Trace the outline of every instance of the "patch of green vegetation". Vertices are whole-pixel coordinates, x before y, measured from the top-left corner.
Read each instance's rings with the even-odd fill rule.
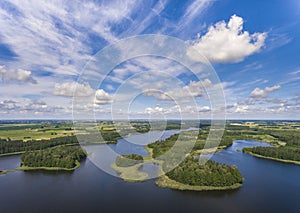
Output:
[[[208,160],[207,162],[203,163],[199,163],[199,160],[191,156],[189,156],[181,163],[174,169],[166,173],[166,176],[172,180],[184,184],[194,186],[220,187],[232,186],[236,184],[242,184],[243,180],[242,176],[236,166],[230,166],[212,161]]]
[[[128,155],[122,155],[117,157],[115,163],[118,167],[127,167],[134,166],[134,165],[143,163],[143,157],[139,155],[135,154],[132,154]]]
[[[273,138],[279,144],[275,147],[261,147],[245,148],[244,147],[243,152],[254,155],[254,156],[259,157],[263,157],[267,159],[280,161],[288,163],[291,163],[300,164],[300,132],[299,130],[289,129],[265,129],[261,130],[258,130],[264,133],[266,135],[268,135]]]
[[[245,153],[252,153],[263,156],[278,159],[293,161],[299,161],[300,164],[300,148],[287,146],[285,147],[262,147],[244,148],[243,151]]]
[[[300,165],[300,161],[288,160],[277,158],[272,157],[268,157],[264,155],[260,155],[252,152],[248,150],[243,150],[243,152],[251,155],[255,157],[266,159],[280,162],[292,164]]]
[[[161,156],[171,149],[179,139],[183,141],[179,141],[178,149],[184,149],[189,148],[191,149],[185,151],[181,150],[181,154],[183,152],[189,153],[189,151],[193,153],[198,153],[205,148],[207,149],[212,148],[216,148],[216,149],[220,148],[223,149],[228,147],[232,145],[233,141],[234,141],[233,136],[231,136],[229,132],[226,132],[221,140],[220,144],[216,143],[217,144],[210,144],[206,145],[206,140],[208,136],[209,132],[205,130],[193,130],[189,131],[180,133],[181,138],[178,138],[179,134],[175,134],[163,141],[157,141],[154,143],[149,144],[147,147],[151,149],[152,149],[153,154],[152,155],[153,158],[157,158]],[[195,135],[199,135],[198,136],[195,141]],[[194,141],[194,145],[190,143]],[[180,147],[180,144],[182,144],[182,147]],[[188,144],[187,146],[185,145]]]
[[[64,137],[54,138],[47,140],[32,140],[25,142],[21,140],[17,140],[11,141],[3,139],[0,139],[0,155],[4,154],[8,154],[21,153],[27,151],[40,150],[56,146],[70,144],[78,144],[78,142],[76,136],[66,136]]]
[[[144,181],[148,178],[148,174],[143,172],[139,171],[139,168],[143,165],[142,163],[133,165],[134,166],[124,167],[120,167],[115,164],[117,163],[113,163],[111,166],[111,168],[115,170],[124,181],[129,182],[140,182]]]
[[[7,174],[8,173],[16,171],[14,170],[0,170],[0,175]]]
[[[21,166],[20,170],[44,169],[53,170],[71,170],[80,166],[79,162],[86,158],[86,154],[80,146],[59,146],[43,150],[32,151],[24,153],[21,158]]]
[[[71,124],[66,124],[46,123],[42,123],[40,124],[2,124],[0,127],[0,138],[8,140],[25,140],[23,141],[42,139],[49,139],[57,137],[74,135],[74,132]]]

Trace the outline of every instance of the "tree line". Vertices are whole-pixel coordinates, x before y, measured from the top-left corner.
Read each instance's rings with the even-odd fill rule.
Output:
[[[78,142],[76,136],[62,136],[64,137],[60,137],[48,139],[34,140],[30,140],[25,142],[22,140],[12,140],[0,139],[0,154],[11,153],[29,151],[36,150],[40,150],[60,145],[71,144],[78,144]]]
[[[244,148],[243,151],[244,153],[250,152],[267,157],[271,157],[285,160],[300,161],[300,149],[298,148],[292,147],[286,146],[288,147],[262,147]]]
[[[267,134],[272,136],[278,140],[281,141],[285,142],[286,144],[285,146],[275,147],[262,147],[244,148],[243,151],[247,153],[247,152],[251,152],[262,156],[276,158],[285,160],[300,161],[300,131],[294,130],[259,130],[264,133],[262,134]]]

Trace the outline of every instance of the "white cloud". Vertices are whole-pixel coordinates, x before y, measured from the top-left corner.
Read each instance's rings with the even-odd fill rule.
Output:
[[[245,113],[249,112],[249,106],[245,105],[243,106],[237,106],[237,108],[235,110],[236,113]]]
[[[0,100],[0,112],[3,114],[7,114],[18,115],[22,114],[23,115],[25,114],[33,116],[32,115],[48,113],[56,113],[61,112],[65,109],[61,106],[57,105],[49,105],[45,102],[41,100],[20,99],[15,100],[9,99],[5,100]]]
[[[111,95],[106,92],[102,89],[100,89],[96,91],[95,99],[95,103],[100,105],[111,104],[113,103],[113,99]]]
[[[204,11],[206,9],[210,6],[213,1],[209,0],[195,0],[194,2],[187,7],[184,14],[180,20],[177,27],[178,30],[182,30],[182,28],[187,26],[189,24],[197,17],[199,18],[199,17]]]
[[[145,109],[145,112],[149,114],[162,113],[166,112],[165,111],[164,109],[158,106],[154,108],[148,107]]]
[[[23,67],[27,69],[34,70],[33,69],[46,71],[58,74],[71,75],[76,75],[82,69],[93,53],[92,47],[101,49],[105,45],[105,41],[109,43],[120,39],[119,35],[115,33],[113,28],[124,20],[130,21],[130,15],[143,3],[131,0],[123,1],[110,1],[99,3],[92,1],[38,1],[34,2],[27,0],[10,0],[6,2],[0,2],[0,22],[1,30],[0,34],[1,42],[8,46],[17,56],[14,61],[9,61],[5,63],[11,67]],[[95,38],[104,41],[99,44],[97,42],[91,45]],[[4,4],[10,4],[9,8]],[[124,28],[125,32],[130,28]]]
[[[180,111],[184,114],[195,114],[193,115],[200,113],[206,113],[211,111],[211,108],[208,106],[188,106],[190,105],[183,107],[182,111]]]
[[[210,112],[211,110],[209,106],[201,106],[203,107],[199,107],[198,111],[201,112]]]
[[[208,79],[204,79],[206,80],[195,82],[196,81],[191,81],[188,85],[181,87],[183,88],[168,91],[164,92],[162,92],[158,90],[146,90],[142,93],[146,96],[152,96],[158,99],[163,100],[176,100],[189,97],[201,97],[205,95],[206,93],[206,89],[210,87],[212,87],[212,82]]]
[[[177,62],[174,61],[167,58],[160,57],[156,56],[141,56],[127,61],[119,66],[113,70],[111,74],[108,78],[112,81],[119,83],[123,83],[127,79],[135,75],[134,81],[131,81],[131,84],[139,86],[148,84],[151,78],[154,81],[149,84],[152,84],[161,80],[162,76],[166,76],[166,75],[174,77],[184,73],[188,72],[187,68]],[[143,78],[147,75],[142,75],[138,76],[138,74],[145,72],[152,73],[147,76],[147,80]],[[136,48],[138,47],[133,47]]]
[[[151,96],[156,98],[160,100],[172,100],[172,97],[168,95],[168,94],[158,90],[154,89],[147,89],[149,90],[144,90],[143,93],[144,96],[152,97]]]
[[[95,90],[91,88],[89,84],[82,84],[75,82],[67,82],[69,83],[55,84],[54,87],[53,94],[59,96],[74,97],[72,96],[79,97],[94,97],[94,103],[100,105],[104,105],[113,103],[113,99],[111,95],[106,92],[102,89]]]
[[[230,19],[228,23],[224,21],[219,22],[209,28],[208,32],[200,37],[192,46],[202,54],[207,57],[210,62],[224,63],[231,62],[238,62],[243,61],[246,57],[255,53],[259,51],[264,45],[267,34],[265,33],[257,33],[251,34],[247,31],[243,31],[243,24],[244,20],[240,17],[233,15]],[[193,60],[201,60],[190,51],[188,54]]]
[[[75,95],[76,96],[89,96],[93,94],[94,92],[94,90],[87,84],[82,84],[75,82],[66,82],[68,83],[63,83],[61,84],[57,83],[54,85],[54,89],[53,94],[59,96],[66,96],[71,97]],[[75,93],[76,90],[76,95]]]
[[[275,85],[271,87],[267,87],[264,89],[268,92],[273,92],[273,91],[281,89],[281,86],[279,85]]]
[[[37,84],[37,81],[32,77],[31,72],[32,71],[24,70],[25,69],[9,70],[4,67],[6,66],[0,66],[0,80],[5,83],[12,82],[19,82],[28,83]]]
[[[280,89],[282,87],[279,85],[275,85],[271,87],[267,87],[263,89],[258,88],[258,87],[253,90],[250,95],[251,98],[258,99],[263,99],[268,97],[269,93]]]

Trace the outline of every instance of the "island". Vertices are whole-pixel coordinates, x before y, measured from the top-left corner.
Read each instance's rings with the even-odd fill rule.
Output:
[[[174,169],[161,176],[156,182],[157,186],[181,190],[205,191],[212,190],[227,190],[236,189],[241,187],[244,180],[241,174],[236,166],[230,166],[222,164],[209,160],[203,164],[199,163],[199,160],[191,156],[189,156],[178,166]]]
[[[27,171],[30,170],[55,170],[72,171],[80,167],[80,161],[84,160],[87,155],[85,151],[79,146],[71,145],[65,145],[63,146],[58,146],[42,150],[38,150],[26,152],[22,155],[21,160],[21,167],[16,169],[19,170]]]
[[[141,156],[136,154],[131,154],[129,155],[123,155],[117,156],[117,157],[115,161],[111,166],[119,175],[122,179],[128,182],[138,182],[143,181],[149,177],[146,173],[139,171],[139,169],[143,164],[145,159]]]

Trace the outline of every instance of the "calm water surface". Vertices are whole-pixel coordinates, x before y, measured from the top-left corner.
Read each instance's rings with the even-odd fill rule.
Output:
[[[260,159],[242,153],[236,150],[250,146],[267,145],[253,141],[236,141],[233,146],[214,155],[212,159],[226,164],[237,165],[245,180],[243,187],[238,190],[223,192],[199,192],[177,191],[155,186],[154,179],[141,183],[127,183],[116,177],[107,174],[99,169],[88,159],[82,163],[80,168],[73,172],[25,172],[19,171],[0,176],[0,212],[101,212],[206,212],[300,212],[300,166]],[[0,169],[11,169],[19,166],[20,156],[0,157]],[[105,156],[107,146],[99,145],[89,147],[93,152],[91,158],[107,158],[110,163],[109,156]],[[120,152],[128,154],[128,147],[120,144],[108,146]],[[142,170],[148,172],[153,172],[153,165],[146,165]],[[138,149],[135,144],[134,149],[137,154],[146,154],[143,149]]]

